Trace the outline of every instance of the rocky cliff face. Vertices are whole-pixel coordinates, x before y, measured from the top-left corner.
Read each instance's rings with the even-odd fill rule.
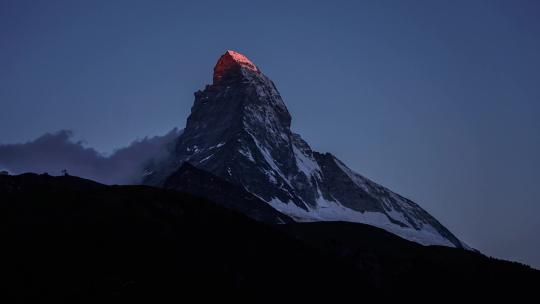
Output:
[[[274,208],[298,221],[345,221],[365,223],[379,227],[410,240],[429,245],[433,244],[460,247],[466,246],[417,204],[354,172],[332,154],[315,152],[301,137],[290,130],[291,117],[275,85],[245,56],[233,51],[227,51],[218,61],[214,69],[213,83],[195,94],[195,100],[184,131],[176,144],[171,158],[146,171],[145,183],[162,187],[170,176],[178,170],[185,161],[198,168],[209,172],[231,183],[239,185]],[[168,186],[174,187],[169,179]]]

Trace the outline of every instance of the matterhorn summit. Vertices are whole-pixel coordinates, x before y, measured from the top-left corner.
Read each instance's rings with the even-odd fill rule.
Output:
[[[241,54],[234,51],[229,50],[222,56],[221,56],[214,68],[214,83],[219,81],[229,69],[234,68],[242,67],[251,71],[258,72],[258,69],[248,58]]]
[[[379,227],[407,239],[426,245],[442,245],[462,248],[466,246],[432,216],[415,203],[368,179],[352,170],[330,153],[320,153],[312,150],[301,136],[291,131],[291,116],[274,83],[262,73],[260,69],[244,55],[228,50],[220,57],[214,68],[213,83],[198,91],[184,130],[176,142],[169,158],[148,168],[144,183],[156,186],[184,189],[179,183],[190,180],[176,178],[186,163],[240,188],[248,194],[269,205],[287,218],[296,221],[346,221],[363,223]],[[278,215],[274,222],[282,222]]]

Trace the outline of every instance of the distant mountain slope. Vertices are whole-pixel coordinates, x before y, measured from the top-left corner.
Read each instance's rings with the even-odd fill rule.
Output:
[[[198,300],[214,296],[222,298],[232,296],[235,300],[274,299],[282,301],[296,297],[307,299],[358,297],[362,299],[413,298],[419,301],[441,296],[462,298],[475,296],[488,297],[510,295],[515,299],[535,294],[540,278],[540,272],[519,264],[491,259],[475,252],[445,247],[419,245],[372,226],[352,223],[300,223],[281,225],[269,225],[252,220],[241,214],[200,198],[180,192],[144,186],[107,186],[71,176],[58,177],[30,174],[17,176],[0,176],[0,211],[5,234],[2,239],[4,256],[0,263],[2,277],[6,283],[2,296],[11,296],[23,302],[175,302],[196,296]]]
[[[323,154],[313,151],[301,137],[291,131],[291,116],[274,83],[254,64],[245,56],[233,51],[227,51],[218,61],[214,68],[213,83],[195,94],[195,99],[183,133],[177,140],[175,148],[168,159],[149,168],[144,179],[145,184],[162,187],[166,181],[169,188],[175,188],[168,178],[186,162],[242,187],[281,212],[299,221],[346,221],[364,223],[379,227],[413,241],[427,245],[442,245],[461,248],[468,248],[436,219],[415,203],[356,173],[330,153]]]
[[[386,293],[395,294],[398,289],[404,293],[416,290],[420,293],[440,293],[449,292],[455,295],[482,295],[486,298],[499,294],[511,294],[518,291],[522,293],[518,297],[533,291],[536,284],[540,282],[540,272],[518,263],[487,257],[477,252],[443,246],[420,246],[416,243],[399,238],[384,230],[367,225],[345,222],[317,222],[313,223],[301,223],[275,226],[279,229],[294,237],[307,243],[320,250],[355,266],[370,277],[375,285]],[[443,291],[447,287],[452,290]],[[493,290],[501,287],[500,291]]]

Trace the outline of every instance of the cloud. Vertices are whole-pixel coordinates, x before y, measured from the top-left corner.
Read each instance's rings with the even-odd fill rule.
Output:
[[[68,130],[62,130],[53,134],[47,133],[32,141],[26,143],[12,144],[0,144],[0,169],[7,170],[13,174],[18,174],[28,172],[42,173],[46,172],[52,175],[59,175],[64,168],[70,174],[109,184],[130,184],[139,182],[146,164],[152,161],[166,156],[171,149],[173,141],[183,132],[176,128],[162,136],[146,137],[132,142],[129,146],[116,150],[109,156],[104,156],[93,148],[84,147],[82,141],[74,142],[72,132]]]

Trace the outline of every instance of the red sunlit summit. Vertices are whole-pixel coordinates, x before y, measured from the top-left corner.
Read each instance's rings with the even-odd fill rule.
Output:
[[[233,67],[237,67],[238,66],[243,67],[256,72],[259,72],[258,68],[244,55],[240,53],[231,50],[227,50],[220,58],[214,68],[214,82],[220,79],[226,71]]]

